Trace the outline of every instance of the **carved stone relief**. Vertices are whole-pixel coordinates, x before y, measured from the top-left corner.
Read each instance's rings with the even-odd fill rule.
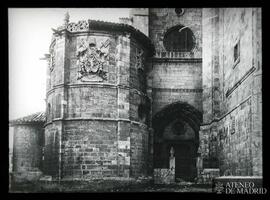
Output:
[[[142,69],[143,71],[143,56],[144,52],[142,50],[138,49],[136,49],[136,53],[135,58],[136,59],[135,64],[137,69]]]
[[[96,39],[94,38],[89,38],[88,40],[86,39],[81,39],[76,53],[77,59],[77,64],[79,68],[77,79],[83,81],[100,81],[107,80],[107,72],[104,71],[103,66],[108,63],[109,58],[108,54],[109,52],[109,48],[110,40],[108,39],[101,43],[99,47],[97,47]]]
[[[53,70],[55,66],[55,37],[54,39],[53,37],[52,42],[50,46],[49,53],[50,53],[49,60],[49,65],[50,71],[54,71]]]
[[[142,90],[143,90],[147,89],[145,88],[146,84],[146,79],[144,69],[144,54],[143,50],[136,48],[135,59],[135,68],[137,69],[138,79]]]

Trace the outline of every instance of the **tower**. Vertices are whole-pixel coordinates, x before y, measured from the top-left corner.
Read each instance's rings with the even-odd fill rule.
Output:
[[[148,129],[149,117],[148,111],[150,106],[146,91],[145,71],[147,70],[146,60],[153,54],[154,48],[149,39],[141,32],[128,25],[90,20],[71,24],[65,19],[65,24],[54,31],[52,42],[50,46],[50,61],[47,73],[48,77],[47,84],[47,94],[46,101],[47,105],[45,129],[45,173],[61,180],[87,179],[111,177],[135,177],[146,175],[148,158]]]
[[[129,17],[132,23],[132,26],[139,30],[147,36],[149,36],[149,8],[134,8],[130,10],[130,15]]]
[[[153,151],[154,174],[159,175],[159,169],[169,169],[169,161],[170,149],[173,148],[175,152],[175,179],[193,180],[197,175],[197,167],[196,163],[199,140],[199,128],[202,121],[202,36],[201,32],[202,26],[202,9],[198,8],[148,8],[148,21],[149,37],[155,46],[156,52],[151,61],[152,67],[148,74],[148,94],[152,101],[152,116],[153,140],[152,153]]]

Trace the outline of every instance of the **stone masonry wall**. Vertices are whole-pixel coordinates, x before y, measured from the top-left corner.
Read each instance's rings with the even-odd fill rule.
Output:
[[[130,135],[131,155],[131,161],[130,159],[131,165],[131,169],[130,167],[132,177],[146,176],[149,168],[148,163],[148,130],[146,125],[140,124],[131,124]]]
[[[252,160],[252,152],[251,143],[252,139],[251,132],[251,99],[248,99],[228,115],[218,122],[201,130],[200,137],[201,147],[204,147],[199,151],[203,152],[202,155],[204,159],[204,168],[215,168],[219,167],[221,175],[240,175],[246,176],[253,175],[252,168],[253,163]],[[233,127],[232,121],[234,120],[235,125]]]
[[[198,8],[185,8],[185,13],[181,16],[177,16],[174,8],[149,8],[149,36],[153,42],[155,46],[157,55],[162,52],[166,52],[163,43],[163,39],[165,34],[169,28],[179,25],[186,26],[191,29],[194,35],[195,39],[195,45],[193,50],[189,52],[186,52],[180,55],[181,57],[194,58],[202,58],[202,39],[201,30],[202,26],[201,22],[202,14],[202,9]]]
[[[201,67],[202,63],[201,58],[202,54],[201,17],[201,9],[190,8],[186,8],[183,15],[177,16],[174,8],[149,8],[149,36],[156,48],[156,54],[152,60],[152,70],[148,75],[148,85],[151,91],[150,92],[152,99],[152,117],[165,106],[177,101],[187,102],[200,111],[202,111],[202,71]],[[188,52],[167,52],[164,47],[163,42],[164,36],[169,29],[178,25],[187,26],[194,33],[194,48]]]
[[[202,90],[201,86],[202,82],[202,76],[201,63],[185,62],[187,63],[175,62],[167,62],[169,63],[161,62],[156,62],[151,73],[152,81],[152,96],[153,102],[152,107],[153,111],[153,115],[159,111],[165,106],[172,103],[177,101],[186,102],[193,106],[200,111],[202,111]]]
[[[44,138],[43,136],[44,132],[41,125],[27,124],[23,124],[19,125],[15,125],[14,128],[14,132],[13,155],[13,172],[24,172],[22,173],[41,171],[42,169],[42,150]]]
[[[59,162],[60,148],[60,144],[59,142],[61,138],[61,129],[60,124],[59,122],[55,122],[57,123],[47,125],[45,129],[45,135],[44,154],[44,171],[46,175],[51,175],[51,176],[59,178],[60,174],[59,173],[60,169]]]
[[[67,121],[64,126],[64,133],[62,137],[63,152],[62,163],[63,168],[62,171],[62,176],[65,178],[70,178],[74,179],[79,178],[85,178],[89,177],[93,178],[98,177],[117,176],[118,172],[117,141],[117,122],[99,121]]]
[[[46,162],[46,172],[54,177],[62,179],[86,179],[112,177],[137,177],[142,175],[146,175],[148,158],[147,154],[148,146],[148,128],[147,123],[148,115],[146,90],[145,67],[145,61],[148,53],[146,49],[127,33],[121,34],[116,32],[94,31],[88,34],[83,33],[77,34],[66,33],[61,36],[56,36],[55,48],[58,49],[56,55],[63,58],[55,58],[55,65],[50,77],[51,85],[47,92],[47,108],[48,118],[45,130],[46,150],[45,158]],[[96,75],[88,78],[89,79],[78,78],[79,67],[78,62],[78,50],[82,48],[81,44],[89,41],[94,41],[98,49],[103,45],[107,47],[108,56],[105,58],[106,62],[103,66],[103,70],[106,74],[106,77],[102,79]],[[48,108],[49,103],[51,108]],[[55,74],[58,73],[60,77]]]
[[[203,9],[203,22],[205,25],[203,29],[203,42],[204,46],[203,59],[203,110],[204,126],[201,127],[200,138],[201,143],[200,150],[204,159],[204,163],[205,167],[220,167],[220,175],[262,175],[262,150],[261,85],[261,46],[260,9],[254,8],[228,8],[226,9]],[[234,62],[234,47],[238,42],[240,45],[240,59]]]
[[[130,14],[130,18],[132,22],[132,26],[139,30],[147,36],[148,36],[149,32],[149,9],[147,8],[132,8]]]
[[[220,103],[217,101],[214,102],[215,98],[213,98],[214,94],[217,93],[219,88],[217,82],[214,86],[214,80],[219,81],[218,77],[219,67],[217,63],[219,59],[218,58],[218,45],[217,47],[218,37],[215,35],[219,32],[214,28],[217,27],[217,14],[215,9],[203,9],[202,22],[204,25],[202,28],[203,36],[202,40],[203,44],[203,53],[202,51],[203,57],[202,71],[203,75],[202,77],[203,93],[203,117],[204,123],[209,123],[213,118],[215,105]]]

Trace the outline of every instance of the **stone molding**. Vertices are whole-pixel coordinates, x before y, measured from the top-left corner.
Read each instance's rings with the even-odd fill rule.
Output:
[[[233,108],[225,114],[222,116],[218,118],[213,119],[213,120],[208,123],[205,123],[201,124],[201,128],[204,126],[210,126],[210,125],[219,121],[226,117],[228,115],[240,106],[246,102],[251,99],[252,96],[251,95],[249,96],[241,102],[238,104]]]
[[[115,89],[119,88],[121,89],[132,90],[136,92],[138,94],[144,96],[148,98],[148,94],[141,91],[136,88],[128,86],[122,85],[112,84],[104,83],[100,83],[94,82],[96,83],[90,82],[87,83],[69,84],[60,84],[55,86],[51,89],[47,91],[46,96],[46,98],[57,89],[60,89],[66,87],[71,88],[90,87],[88,86],[103,88],[110,88]]]
[[[202,93],[203,91],[204,90],[200,88],[196,89],[198,88],[191,89],[187,88],[152,88],[153,91],[166,92],[180,92],[185,93],[183,92],[192,93]]]
[[[241,83],[245,80],[254,72],[256,68],[254,66],[252,67],[241,77],[239,81],[236,82],[233,86],[234,87],[229,88],[226,93],[226,97],[228,97],[237,87],[241,85]]]
[[[47,123],[44,123],[44,127],[50,124],[51,124],[56,121],[109,121],[118,122],[120,121],[129,123],[139,125],[139,126],[147,128],[148,126],[146,124],[132,120],[121,118],[109,118],[95,117],[87,118],[80,117],[76,118],[59,118],[51,119],[53,120]]]
[[[176,57],[178,58],[174,57],[176,58],[172,57],[154,57],[151,59],[155,62],[169,62],[184,63],[202,63],[202,58],[184,58]]]

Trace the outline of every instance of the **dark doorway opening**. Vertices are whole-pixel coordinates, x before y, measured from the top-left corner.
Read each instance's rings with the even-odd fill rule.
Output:
[[[196,176],[196,152],[197,150],[195,145],[194,142],[190,141],[182,141],[184,142],[175,143],[168,146],[172,146],[174,148],[175,160],[175,177],[176,181],[181,180],[189,181],[193,181]]]
[[[174,151],[175,161],[175,181],[194,181],[197,175],[196,160],[198,155],[197,154],[199,139],[198,132],[199,134],[199,128],[202,118],[201,113],[189,104],[180,102],[176,102],[166,107],[156,114],[153,119],[154,137],[154,168],[169,168],[170,151],[173,146]]]

